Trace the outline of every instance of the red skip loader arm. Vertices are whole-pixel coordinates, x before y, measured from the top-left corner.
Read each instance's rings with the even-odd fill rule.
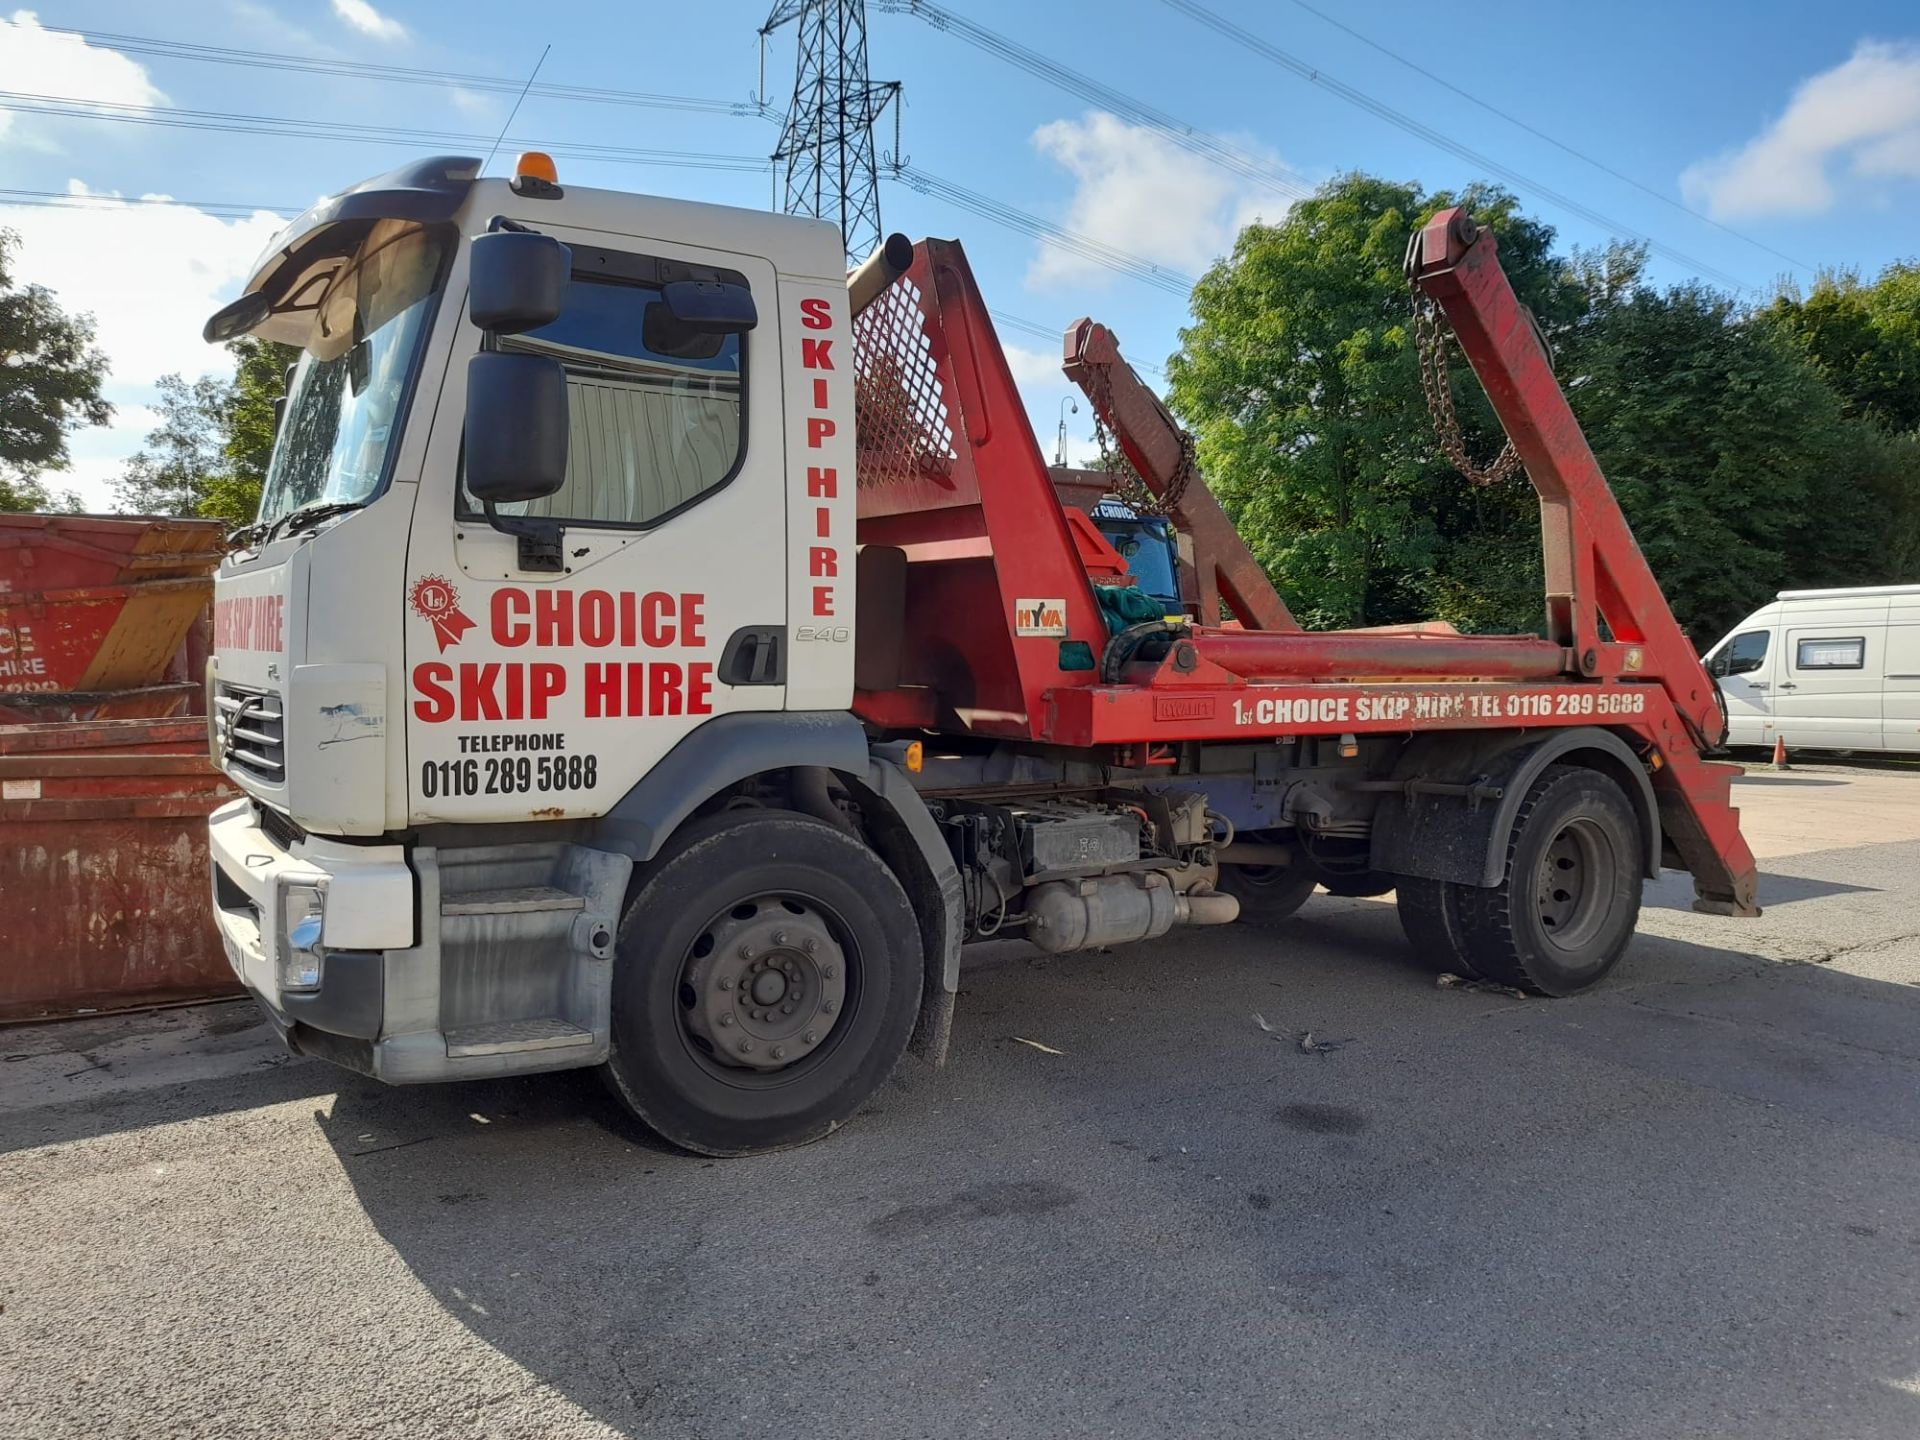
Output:
[[[1711,679],[1675,620],[1553,373],[1546,349],[1498,263],[1495,237],[1456,207],[1435,214],[1408,248],[1407,277],[1442,309],[1540,497],[1548,640],[1568,649],[1580,673],[1594,678],[1657,678],[1684,733],[1657,733],[1656,791],[1669,838],[1695,877],[1699,908],[1757,915],[1755,866],[1728,798],[1736,767],[1705,762],[1700,753],[1724,737]],[[1602,619],[1613,639],[1600,638]],[[1656,718],[1648,729],[1669,730]]]
[[[1096,414],[1115,437],[1126,457],[1152,492],[1163,497],[1186,461],[1184,433],[1158,397],[1146,386],[1120,354],[1116,337],[1104,326],[1084,317],[1066,333],[1063,370],[1085,393]],[[1301,629],[1211,492],[1196,478],[1185,487],[1170,512],[1175,526],[1193,542],[1198,617],[1203,624],[1215,624],[1223,604],[1247,629],[1296,632]]]
[[[1409,278],[1441,306],[1540,498],[1548,638],[1571,651],[1581,674],[1608,678],[1644,672],[1655,675],[1703,748],[1722,739],[1722,723],[1710,680],[1674,618],[1577,423],[1527,311],[1520,305],[1498,262],[1495,237],[1457,208],[1440,212],[1421,230],[1408,254]],[[1602,616],[1614,639],[1599,637]]]

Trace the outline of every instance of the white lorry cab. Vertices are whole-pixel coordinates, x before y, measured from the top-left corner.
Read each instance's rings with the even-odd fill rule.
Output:
[[[1707,668],[1722,688],[1729,721],[1728,745],[1770,747],[1780,738],[1790,747],[1875,752],[1920,752],[1920,584],[1854,588],[1785,591],[1738,625],[1707,654]]]

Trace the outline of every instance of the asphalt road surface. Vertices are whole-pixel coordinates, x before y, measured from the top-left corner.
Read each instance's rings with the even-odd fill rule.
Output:
[[[1815,770],[1742,782],[1768,913],[1749,923],[1689,914],[1683,876],[1651,888],[1640,940],[1598,993],[1558,1003],[1443,987],[1409,961],[1390,903],[1318,899],[1283,931],[1201,931],[1103,956],[1051,958],[1001,946],[969,966],[949,1066],[905,1069],[861,1119],[823,1144],[770,1158],[714,1163],[663,1151],[582,1076],[398,1091],[278,1054],[245,1004],[0,1031],[0,1428],[7,1437],[230,1436],[1259,1436],[1900,1437],[1920,1436],[1920,773]]]

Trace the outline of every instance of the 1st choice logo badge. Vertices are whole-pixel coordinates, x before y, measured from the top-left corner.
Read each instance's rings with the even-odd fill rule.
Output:
[[[414,612],[431,624],[441,654],[452,644],[457,644],[467,630],[474,628],[475,622],[458,608],[458,591],[445,577],[437,575],[423,575],[415,581],[410,591],[409,602]]]

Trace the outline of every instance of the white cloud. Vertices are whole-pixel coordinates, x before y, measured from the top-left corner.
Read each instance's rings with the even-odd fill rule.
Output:
[[[1002,347],[1016,383],[1023,386],[1064,386],[1069,384],[1062,373],[1060,356],[1021,345],[1003,342]]]
[[[1031,137],[1037,150],[1073,175],[1076,187],[1060,223],[1066,227],[1143,258],[1196,275],[1227,249],[1240,228],[1256,217],[1256,197],[1246,183],[1193,156],[1150,128],[1129,125],[1108,113],[1091,110],[1078,121],[1062,119],[1042,126]],[[1026,277],[1031,287],[1068,282],[1103,282],[1112,277],[1093,261],[1042,244]],[[1269,199],[1270,210],[1280,203]]]
[[[77,36],[50,32],[41,25],[35,11],[16,10],[0,27],[0,90],[57,97],[90,106],[105,104],[157,105],[166,103],[166,96],[152,83],[144,66],[115,51],[91,46]],[[32,117],[0,111],[0,138],[11,144],[27,144],[46,149],[47,143],[18,133]]]
[[[106,482],[120,472],[121,462],[137,450],[154,421],[144,406],[154,397],[153,384],[162,374],[230,373],[231,361],[222,349],[200,340],[201,327],[212,312],[238,292],[255,259],[285,220],[265,211],[244,220],[225,221],[184,205],[139,204],[96,196],[85,205],[40,208],[0,204],[0,224],[21,234],[14,275],[19,284],[41,284],[53,291],[64,309],[94,316],[98,344],[112,363],[106,394],[118,411],[112,426],[72,437],[73,471],[46,477],[53,488],[77,488],[91,508],[106,508],[112,498]],[[74,196],[95,196],[76,179],[67,188]]]
[[[1832,208],[1838,197],[1832,169],[1838,164],[1862,180],[1920,179],[1920,44],[1862,41],[1848,60],[1807,80],[1798,87],[1783,113],[1744,147],[1689,167],[1680,177],[1684,196],[1718,219],[1822,213]]]
[[[407,30],[401,23],[375,9],[367,0],[331,0],[332,8],[336,16],[351,28],[374,39],[389,42],[399,42],[407,39]]]
[[[467,115],[484,118],[498,118],[498,107],[495,97],[476,92],[460,86],[452,86],[448,94],[456,109]]]
[[[252,33],[246,37],[268,40],[279,50],[295,49],[336,53],[333,47],[316,35],[257,0],[226,0],[226,9],[236,22]]]

